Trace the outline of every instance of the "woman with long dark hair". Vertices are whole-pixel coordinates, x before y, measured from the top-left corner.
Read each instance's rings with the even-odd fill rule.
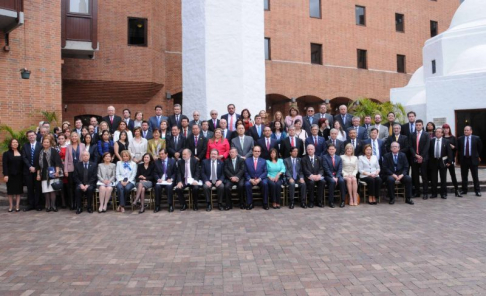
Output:
[[[285,173],[285,166],[282,159],[279,159],[278,156],[279,155],[277,149],[273,148],[270,151],[270,159],[266,161],[268,174],[267,176],[268,180],[268,185],[269,189],[270,197],[272,201],[274,209],[280,209],[281,199],[281,193],[282,177]]]
[[[59,174],[62,164],[59,154],[54,147],[54,141],[52,135],[48,135],[43,138],[42,144],[43,148],[39,155],[39,161],[36,165],[37,175],[37,180],[41,181],[42,191],[45,195],[46,203],[46,211],[48,212],[52,211],[57,212],[56,203],[56,191],[52,188],[52,184],[58,180]],[[74,135],[78,133],[73,132]]]
[[[9,208],[8,212],[13,212],[13,200],[15,197],[16,203],[15,211],[18,212],[20,211],[20,195],[23,194],[23,165],[22,156],[19,149],[19,140],[12,138],[9,143],[8,147],[8,151],[4,152],[2,157],[3,165],[3,170],[4,180],[7,186],[7,192],[9,203]]]
[[[458,188],[458,184],[456,176],[455,167],[455,161],[457,153],[457,141],[456,137],[452,134],[450,125],[446,123],[442,126],[443,132],[443,137],[448,141],[452,151],[453,157],[452,162],[451,160],[451,165],[447,168],[451,177],[451,180],[453,185],[455,189],[455,196],[458,197],[462,197],[462,196]]]

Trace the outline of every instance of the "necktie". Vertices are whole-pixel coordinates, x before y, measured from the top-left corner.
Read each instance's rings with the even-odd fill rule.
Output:
[[[229,125],[230,129],[229,127],[230,131],[233,131],[233,116],[229,115],[231,117],[230,122],[230,127]]]
[[[211,171],[211,181],[214,185],[215,184],[217,179],[216,176],[216,161],[213,160],[212,162]]]
[[[297,161],[294,159],[292,159],[293,173],[293,179],[295,180],[297,179],[296,164],[295,162]]]
[[[32,144],[31,147],[31,166],[34,166],[34,158],[35,148],[35,144]]]
[[[240,137],[240,144],[242,150],[244,146],[244,137]]]
[[[216,128],[216,121],[217,120],[213,119],[213,124],[215,130]]]
[[[314,145],[317,146],[318,144],[317,137],[314,137]]]
[[[333,145],[336,146],[336,140],[332,140]]]
[[[392,125],[390,122],[389,131],[389,135],[392,135]]]
[[[312,166],[314,166],[314,158],[312,157],[310,158]]]
[[[397,142],[398,142],[398,140],[399,136],[397,134],[395,137]]]
[[[416,154],[420,154],[419,149],[420,135],[422,134],[419,132],[417,132],[416,147]]]
[[[112,125],[113,123],[113,116],[110,116],[110,121]]]
[[[375,155],[377,155],[376,146],[375,142],[373,140],[372,144],[373,148],[372,146],[373,150],[373,155],[377,156]]]
[[[411,133],[415,132],[415,130],[414,123],[411,123],[410,125],[410,129]]]
[[[259,138],[261,135],[261,126],[257,126],[257,130]]]
[[[346,117],[347,116],[343,115],[342,116],[343,125],[345,125],[346,121]]]
[[[177,147],[178,141],[178,137],[175,137],[174,139],[175,143],[175,147]]]
[[[332,159],[333,167],[335,167],[335,157],[333,154]]]
[[[146,138],[147,132],[148,131],[144,131],[143,134],[143,138]]]
[[[232,162],[235,173],[236,171],[236,158],[232,159]]]
[[[467,136],[466,139],[466,148],[465,155],[466,157],[470,157],[470,154],[469,149],[470,151],[469,144],[469,136]]]
[[[184,137],[187,137],[187,129],[184,129]]]
[[[189,162],[190,161],[186,161],[185,166],[185,182],[187,185],[188,173],[190,169]]]
[[[83,178],[83,183],[86,185],[88,182],[88,164],[85,163],[84,165]]]
[[[256,172],[257,166],[257,160],[258,159],[254,158],[254,168]]]
[[[268,138],[266,139],[266,143],[267,151],[271,150],[270,149],[270,142]]]
[[[166,161],[162,161],[163,173],[162,175],[165,175],[166,173]]]
[[[437,139],[436,141],[435,154],[435,158],[438,159],[440,158],[440,139]]]
[[[157,116],[157,127],[160,127],[160,116]]]
[[[397,155],[394,155],[394,166],[396,172],[397,170]]]
[[[197,147],[198,141],[198,137],[196,136],[194,137],[195,147]]]
[[[176,115],[176,122],[178,126],[179,123],[179,115]]]
[[[354,148],[356,148],[355,144],[355,140],[354,139],[350,140],[352,141],[352,144]]]
[[[291,137],[291,147],[295,147],[294,138],[295,137]]]

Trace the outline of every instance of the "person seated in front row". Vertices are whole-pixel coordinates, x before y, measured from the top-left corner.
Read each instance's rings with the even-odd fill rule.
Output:
[[[392,142],[391,147],[391,152],[386,154],[383,159],[382,169],[386,180],[388,190],[388,194],[390,198],[389,204],[394,204],[395,200],[395,184],[397,180],[404,185],[405,189],[406,203],[412,205],[415,203],[411,200],[412,192],[412,179],[408,174],[409,168],[409,164],[406,155],[400,151],[400,145],[396,142]]]
[[[168,157],[167,149],[161,149],[159,152],[159,158],[155,162],[155,169],[154,180],[156,181],[155,188],[155,203],[154,214],[160,211],[161,196],[165,187],[166,191],[169,209],[168,208],[169,213],[174,211],[173,206],[173,189],[176,184],[177,176],[177,170],[176,161]]]
[[[325,184],[323,166],[321,160],[315,153],[315,147],[312,143],[307,146],[307,154],[302,159],[302,168],[305,179],[308,198],[308,205],[306,205],[304,201],[301,201],[301,207],[304,208],[308,207],[313,209],[314,205],[315,187],[317,186],[317,207],[323,207],[324,195]]]
[[[198,199],[199,189],[200,171],[200,167],[198,162],[192,155],[191,150],[185,148],[182,152],[182,158],[178,160],[178,173],[176,191],[178,195],[180,204],[181,206],[180,210],[184,212],[187,208],[186,202],[184,197],[183,190],[188,187],[192,194],[193,200],[193,210],[196,211],[198,210]]]
[[[206,212],[212,211],[211,200],[211,190],[214,185],[216,189],[218,201],[218,209],[223,212],[224,208],[223,206],[224,186],[224,163],[219,159],[219,154],[218,150],[213,148],[210,152],[210,159],[204,159],[202,163],[201,169],[201,173],[203,184],[203,189],[205,196],[207,204]]]
[[[136,186],[137,190],[135,199],[132,203],[137,204],[138,200],[141,199],[141,204],[139,214],[145,213],[145,191],[153,187],[153,181],[155,168],[153,159],[151,153],[145,153],[142,157],[142,161],[138,165],[137,169]]]
[[[281,199],[281,188],[283,180],[283,176],[285,173],[285,166],[282,159],[278,158],[278,152],[276,148],[271,148],[269,155],[270,155],[270,159],[266,161],[267,165],[268,177],[267,175],[270,196],[272,200],[274,209],[280,209]],[[270,129],[269,127],[265,127],[265,129]]]
[[[85,195],[87,200],[87,210],[90,214],[94,211],[92,209],[93,195],[96,189],[97,177],[97,164],[90,161],[90,155],[88,151],[81,152],[81,162],[76,163],[74,171],[75,195],[77,209],[76,214],[80,214],[82,211],[82,195]]]
[[[298,151],[299,151],[297,147],[292,147],[290,153],[290,157],[283,160],[286,168],[285,174],[289,190],[289,208],[292,209],[294,208],[295,191],[295,185],[298,185],[300,189],[300,199],[302,208],[306,208],[306,185],[302,168],[302,163],[300,158],[298,158]]]
[[[245,170],[245,162],[243,158],[239,156],[237,148],[231,148],[229,153],[230,157],[228,157],[225,161],[224,171],[225,175],[225,187],[226,205],[225,210],[229,210],[232,209],[232,204],[231,191],[233,186],[236,185],[240,203],[240,209],[244,209],[246,205],[244,200]]]
[[[326,182],[328,184],[329,196],[329,205],[331,208],[335,208],[334,201],[334,191],[337,186],[340,191],[341,199],[340,207],[343,208],[345,205],[345,200],[346,188],[344,180],[342,174],[342,160],[340,156],[336,155],[336,147],[332,144],[328,144],[328,153],[322,157]]]
[[[102,157],[102,162],[98,166],[98,175],[97,173],[98,181],[97,183],[99,192],[99,200],[100,206],[98,210],[99,213],[106,212],[108,203],[112,194],[113,188],[115,182],[116,170],[116,165],[110,161],[112,161],[112,156],[109,152],[105,152]]]
[[[358,191],[357,193],[358,185],[356,177],[358,170],[358,158],[354,154],[354,146],[350,143],[345,146],[345,153],[341,157],[343,165],[342,172],[344,180],[345,180],[349,198],[349,206],[358,206]],[[357,131],[352,129],[353,133]]]
[[[363,148],[364,155],[360,156],[358,162],[358,168],[360,175],[360,179],[366,182],[368,190],[368,204],[375,205],[377,204],[376,198],[380,196],[380,192],[382,183],[382,179],[380,177],[380,167],[378,159],[375,155],[372,154],[372,148],[371,144],[366,144]]]
[[[260,157],[261,151],[261,147],[256,145],[253,149],[253,157],[250,157],[245,160],[246,170],[246,180],[245,185],[247,197],[247,210],[253,209],[253,195],[252,188],[256,186],[260,187],[261,192],[263,196],[263,208],[267,210],[269,209],[268,204],[268,185],[267,174],[268,176],[266,161]]]
[[[129,151],[125,150],[120,153],[123,161],[119,161],[116,166],[116,178],[117,182],[116,187],[119,199],[119,205],[116,211],[124,213],[125,212],[126,198],[130,196],[130,192],[135,186],[135,180],[137,172],[137,164],[131,160],[131,155]]]

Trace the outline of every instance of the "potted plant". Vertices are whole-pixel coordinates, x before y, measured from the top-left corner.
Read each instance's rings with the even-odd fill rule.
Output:
[[[29,79],[30,77],[31,71],[26,68],[24,68],[20,70],[22,79]]]

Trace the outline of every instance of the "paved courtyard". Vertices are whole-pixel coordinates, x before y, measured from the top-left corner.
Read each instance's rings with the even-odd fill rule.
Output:
[[[449,196],[448,200],[434,199],[425,201],[416,198],[414,207],[404,204],[402,200],[392,206],[384,203],[377,206],[363,205],[341,209],[317,208],[304,210],[300,208],[264,211],[259,207],[250,212],[245,210],[184,212],[135,213],[75,214],[66,210],[57,213],[35,212],[7,213],[5,208],[0,213],[0,295],[350,295],[471,295],[486,294],[486,197],[477,198],[470,193],[462,199]]]

